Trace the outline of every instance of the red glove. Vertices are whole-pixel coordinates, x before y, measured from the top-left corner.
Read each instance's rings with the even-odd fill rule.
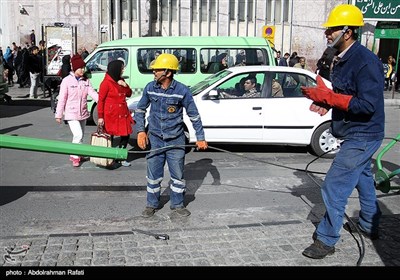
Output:
[[[142,131],[143,132],[139,132],[137,136],[137,143],[139,147],[143,150],[145,149],[148,143],[148,138],[146,132]]]
[[[198,150],[205,150],[209,147],[208,146],[207,142],[204,140],[200,141],[197,141],[196,144]]]
[[[327,87],[319,74],[316,79],[317,81],[317,87],[306,87],[302,86],[301,89],[303,94],[308,98],[316,102],[317,103],[321,103],[329,105],[330,107],[334,107],[344,111],[348,111],[348,107],[352,96],[344,94],[336,93],[332,90]]]

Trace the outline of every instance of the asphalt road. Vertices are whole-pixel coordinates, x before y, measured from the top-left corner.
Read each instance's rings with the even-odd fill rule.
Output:
[[[131,166],[107,169],[96,166],[87,160],[78,168],[74,168],[68,159],[68,155],[1,148],[0,211],[0,240],[11,240],[21,238],[47,237],[58,234],[70,234],[112,232],[116,234],[136,228],[145,229],[178,230],[195,232],[198,228],[217,230],[227,225],[240,227],[246,224],[281,225],[286,234],[298,231],[290,242],[298,255],[294,260],[287,256],[283,265],[328,265],[330,261],[313,262],[301,256],[301,249],[309,243],[314,224],[318,221],[324,210],[317,183],[322,183],[323,174],[310,175],[310,171],[325,173],[331,164],[331,159],[317,159],[301,147],[267,146],[215,146],[228,152],[211,149],[204,152],[193,151],[187,154],[185,172],[187,187],[186,203],[192,214],[188,220],[181,221],[170,213],[168,199],[168,171],[162,184],[162,202],[164,206],[151,221],[139,217],[146,201],[146,164],[144,154],[128,146]],[[32,100],[20,99],[10,105],[0,104],[0,132],[4,134],[71,142],[71,134],[67,124],[58,125],[55,121],[47,100]],[[386,105],[386,137],[380,151],[400,132],[400,105]],[[395,217],[400,214],[398,191],[387,194],[378,193],[384,215]],[[396,145],[382,157],[382,166],[390,172],[400,167],[400,145]],[[189,265],[231,265],[226,259],[209,256],[198,264],[196,257]],[[242,261],[233,265],[277,265],[277,260],[269,259],[263,261],[260,256],[258,261]],[[353,217],[357,216],[358,200],[355,193],[349,200],[348,214]],[[370,265],[394,265],[376,253],[368,259]],[[123,265],[155,265],[150,260],[132,261],[125,259]],[[353,265],[356,259],[349,260],[335,258],[333,265]],[[88,124],[85,134],[85,142],[89,142],[89,136],[97,127]],[[115,265],[109,260],[104,264],[93,256],[89,265]],[[46,265],[46,263],[27,260],[26,265]],[[299,221],[301,226],[295,224],[290,230],[284,226],[291,225],[291,221]],[[279,234],[274,237],[286,243],[285,235]],[[400,185],[398,176],[392,179],[392,185]],[[400,257],[397,253],[394,263],[399,265]],[[82,265],[82,263],[71,261],[70,265]],[[205,255],[210,251],[202,247]],[[177,259],[175,265],[183,264]],[[293,240],[302,240],[299,245]],[[236,250],[245,250],[238,245]],[[228,233],[217,233],[222,236]]]

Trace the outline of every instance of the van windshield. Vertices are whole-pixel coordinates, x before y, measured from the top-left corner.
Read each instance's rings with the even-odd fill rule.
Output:
[[[193,96],[197,95],[205,89],[212,85],[217,81],[222,79],[231,73],[231,71],[227,70],[223,70],[207,77],[207,78],[191,87],[190,88],[191,91]]]

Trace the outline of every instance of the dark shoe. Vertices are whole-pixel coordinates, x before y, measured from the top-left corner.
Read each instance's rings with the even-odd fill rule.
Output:
[[[180,216],[185,217],[191,215],[191,212],[184,207],[180,207],[178,208],[170,209]]]
[[[312,236],[313,241],[317,240],[317,234],[315,230]]]
[[[4,94],[4,101],[7,103],[11,103],[12,100],[11,96],[10,96],[6,94]]]
[[[142,212],[141,216],[145,218],[149,218],[151,217],[155,214],[156,208],[150,207],[146,207]]]
[[[366,232],[364,229],[362,229],[358,222],[356,225],[358,229],[354,228],[353,224],[349,222],[346,222],[343,226],[344,229],[350,233],[353,234],[357,232],[357,230],[365,237],[371,240],[375,240],[379,239],[379,235],[378,231],[371,233]]]
[[[328,255],[332,255],[335,251],[335,247],[333,246],[328,246],[324,244],[324,243],[317,239],[316,239],[313,244],[312,244],[303,251],[302,254],[307,257],[315,259],[322,259],[326,257]]]

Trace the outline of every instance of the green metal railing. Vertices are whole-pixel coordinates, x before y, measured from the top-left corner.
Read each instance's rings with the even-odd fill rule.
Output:
[[[377,166],[378,170],[375,175],[375,179],[376,189],[377,189],[385,193],[387,193],[392,189],[400,189],[400,187],[398,186],[391,186],[390,184],[390,180],[395,176],[399,175],[400,173],[400,168],[399,168],[388,174],[384,171],[381,162],[381,160],[384,154],[391,149],[394,145],[400,141],[400,134],[398,134],[396,138],[395,138],[391,141],[389,143],[378,155],[376,161]]]

